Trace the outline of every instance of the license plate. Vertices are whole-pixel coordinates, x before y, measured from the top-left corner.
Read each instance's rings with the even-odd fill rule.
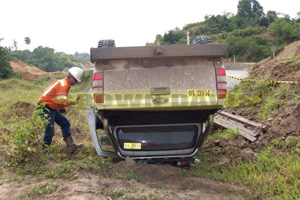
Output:
[[[190,97],[210,97],[211,95],[211,90],[209,89],[191,89],[187,90],[187,96]]]
[[[141,143],[124,143],[124,149],[141,149]]]

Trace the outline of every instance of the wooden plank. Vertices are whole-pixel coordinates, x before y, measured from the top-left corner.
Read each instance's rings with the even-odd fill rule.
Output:
[[[251,121],[238,115],[234,115],[224,111],[221,111],[219,114],[226,117],[232,118],[234,120],[244,123],[248,124],[254,127],[261,127],[262,125],[262,124],[254,122],[255,121]]]
[[[235,130],[237,127],[240,135],[241,135],[252,142],[256,141],[257,139],[254,135],[253,137],[254,132],[253,131],[240,126],[233,122],[233,123],[227,119],[223,117],[219,116],[217,116],[214,118],[214,122],[219,125],[225,128],[229,128]]]
[[[231,125],[232,129],[236,129],[237,128],[241,131],[245,132],[253,136],[253,137],[257,137],[259,134],[253,130],[249,129],[244,127],[244,125],[238,122],[234,121],[231,120],[225,117],[221,116],[216,116],[217,118],[221,118],[221,119],[226,121],[226,123],[227,121],[230,127]]]
[[[233,126],[229,124],[226,120],[222,119],[218,118],[220,119],[217,119],[216,118],[215,123],[226,128],[234,129],[236,128],[232,127]],[[254,137],[251,135],[243,131],[239,130],[239,134],[241,135],[252,142],[256,141],[257,139],[258,138]]]

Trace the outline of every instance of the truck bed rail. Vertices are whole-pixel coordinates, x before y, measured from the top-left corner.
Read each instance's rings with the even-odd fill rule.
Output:
[[[141,58],[172,57],[191,57],[195,56],[202,57],[225,57],[227,53],[227,46],[224,44],[205,44],[201,45],[176,45],[154,46],[130,47],[122,47],[100,48],[90,48],[90,54],[91,62],[94,62],[98,60],[113,59],[120,59]]]

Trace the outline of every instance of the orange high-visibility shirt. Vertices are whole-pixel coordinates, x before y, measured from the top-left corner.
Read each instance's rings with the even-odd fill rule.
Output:
[[[45,104],[52,109],[56,110],[60,109],[64,109],[65,107],[69,105],[69,101],[67,100],[67,96],[70,88],[70,84],[68,78],[64,78],[64,79],[51,83],[42,94],[39,99],[39,102],[43,103],[47,103]]]

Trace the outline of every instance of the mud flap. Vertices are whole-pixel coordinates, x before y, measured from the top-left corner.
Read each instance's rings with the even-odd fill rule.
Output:
[[[113,152],[103,151],[100,146],[97,136],[96,129],[96,116],[93,108],[87,108],[86,112],[87,114],[87,119],[90,131],[94,145],[95,148],[98,155],[112,157],[117,157],[117,153]]]

